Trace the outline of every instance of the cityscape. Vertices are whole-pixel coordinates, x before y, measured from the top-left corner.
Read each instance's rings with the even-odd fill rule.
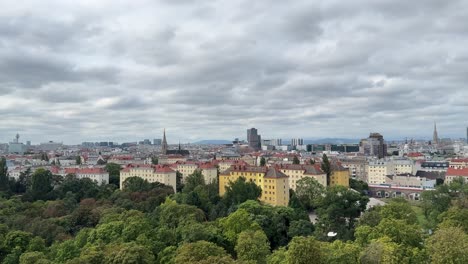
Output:
[[[399,0],[319,1],[249,1],[129,0],[113,1],[1,0],[0,19],[0,264],[417,264],[468,264],[468,58],[467,1],[403,1]]]

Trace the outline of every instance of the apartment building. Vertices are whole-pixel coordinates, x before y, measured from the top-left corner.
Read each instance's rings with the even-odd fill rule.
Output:
[[[288,176],[275,167],[257,167],[245,165],[233,165],[227,170],[221,173],[219,177],[219,192],[220,196],[224,195],[226,191],[226,186],[231,182],[235,181],[240,177],[244,177],[248,181],[253,182],[262,189],[262,194],[260,198],[261,201],[274,206],[287,206],[289,202],[289,185]]]
[[[175,193],[176,191],[176,171],[172,169],[167,165],[161,165],[139,164],[135,164],[137,165],[130,164],[120,172],[120,188],[123,189],[123,184],[126,179],[132,177],[139,177],[146,180],[151,183],[158,182],[172,187]]]

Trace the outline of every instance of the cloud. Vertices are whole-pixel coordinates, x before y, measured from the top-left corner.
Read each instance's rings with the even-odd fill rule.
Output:
[[[244,138],[246,127],[257,127],[264,138],[319,137],[366,137],[371,130],[381,132],[386,138],[431,137],[433,121],[437,121],[441,137],[461,137],[465,134],[468,90],[468,27],[461,22],[468,14],[468,4],[464,1],[426,1],[424,5],[401,0],[361,0],[352,2],[334,1],[297,1],[293,3],[273,1],[169,1],[77,1],[71,2],[46,0],[4,3],[0,12],[0,89],[1,141],[6,142],[18,132],[34,142],[53,140],[75,143],[99,140],[136,141],[145,138],[160,138],[163,128],[167,128],[169,142],[216,138],[223,139]]]

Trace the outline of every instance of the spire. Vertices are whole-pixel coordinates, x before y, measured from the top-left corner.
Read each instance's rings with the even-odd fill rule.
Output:
[[[165,155],[167,154],[167,149],[168,149],[166,137],[165,129],[164,127],[163,135],[162,150],[162,154]]]
[[[433,144],[438,144],[439,138],[438,140],[438,135],[437,131],[436,122],[434,122],[434,126],[433,139]]]

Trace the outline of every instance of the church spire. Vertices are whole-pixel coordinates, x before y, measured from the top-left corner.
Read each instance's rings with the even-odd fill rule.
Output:
[[[434,122],[434,126],[433,139],[433,144],[437,144],[436,145],[440,142],[438,142],[439,140],[437,131],[436,122]]]
[[[167,154],[167,151],[168,147],[166,138],[165,127],[163,133],[162,149],[162,154],[165,155]]]

